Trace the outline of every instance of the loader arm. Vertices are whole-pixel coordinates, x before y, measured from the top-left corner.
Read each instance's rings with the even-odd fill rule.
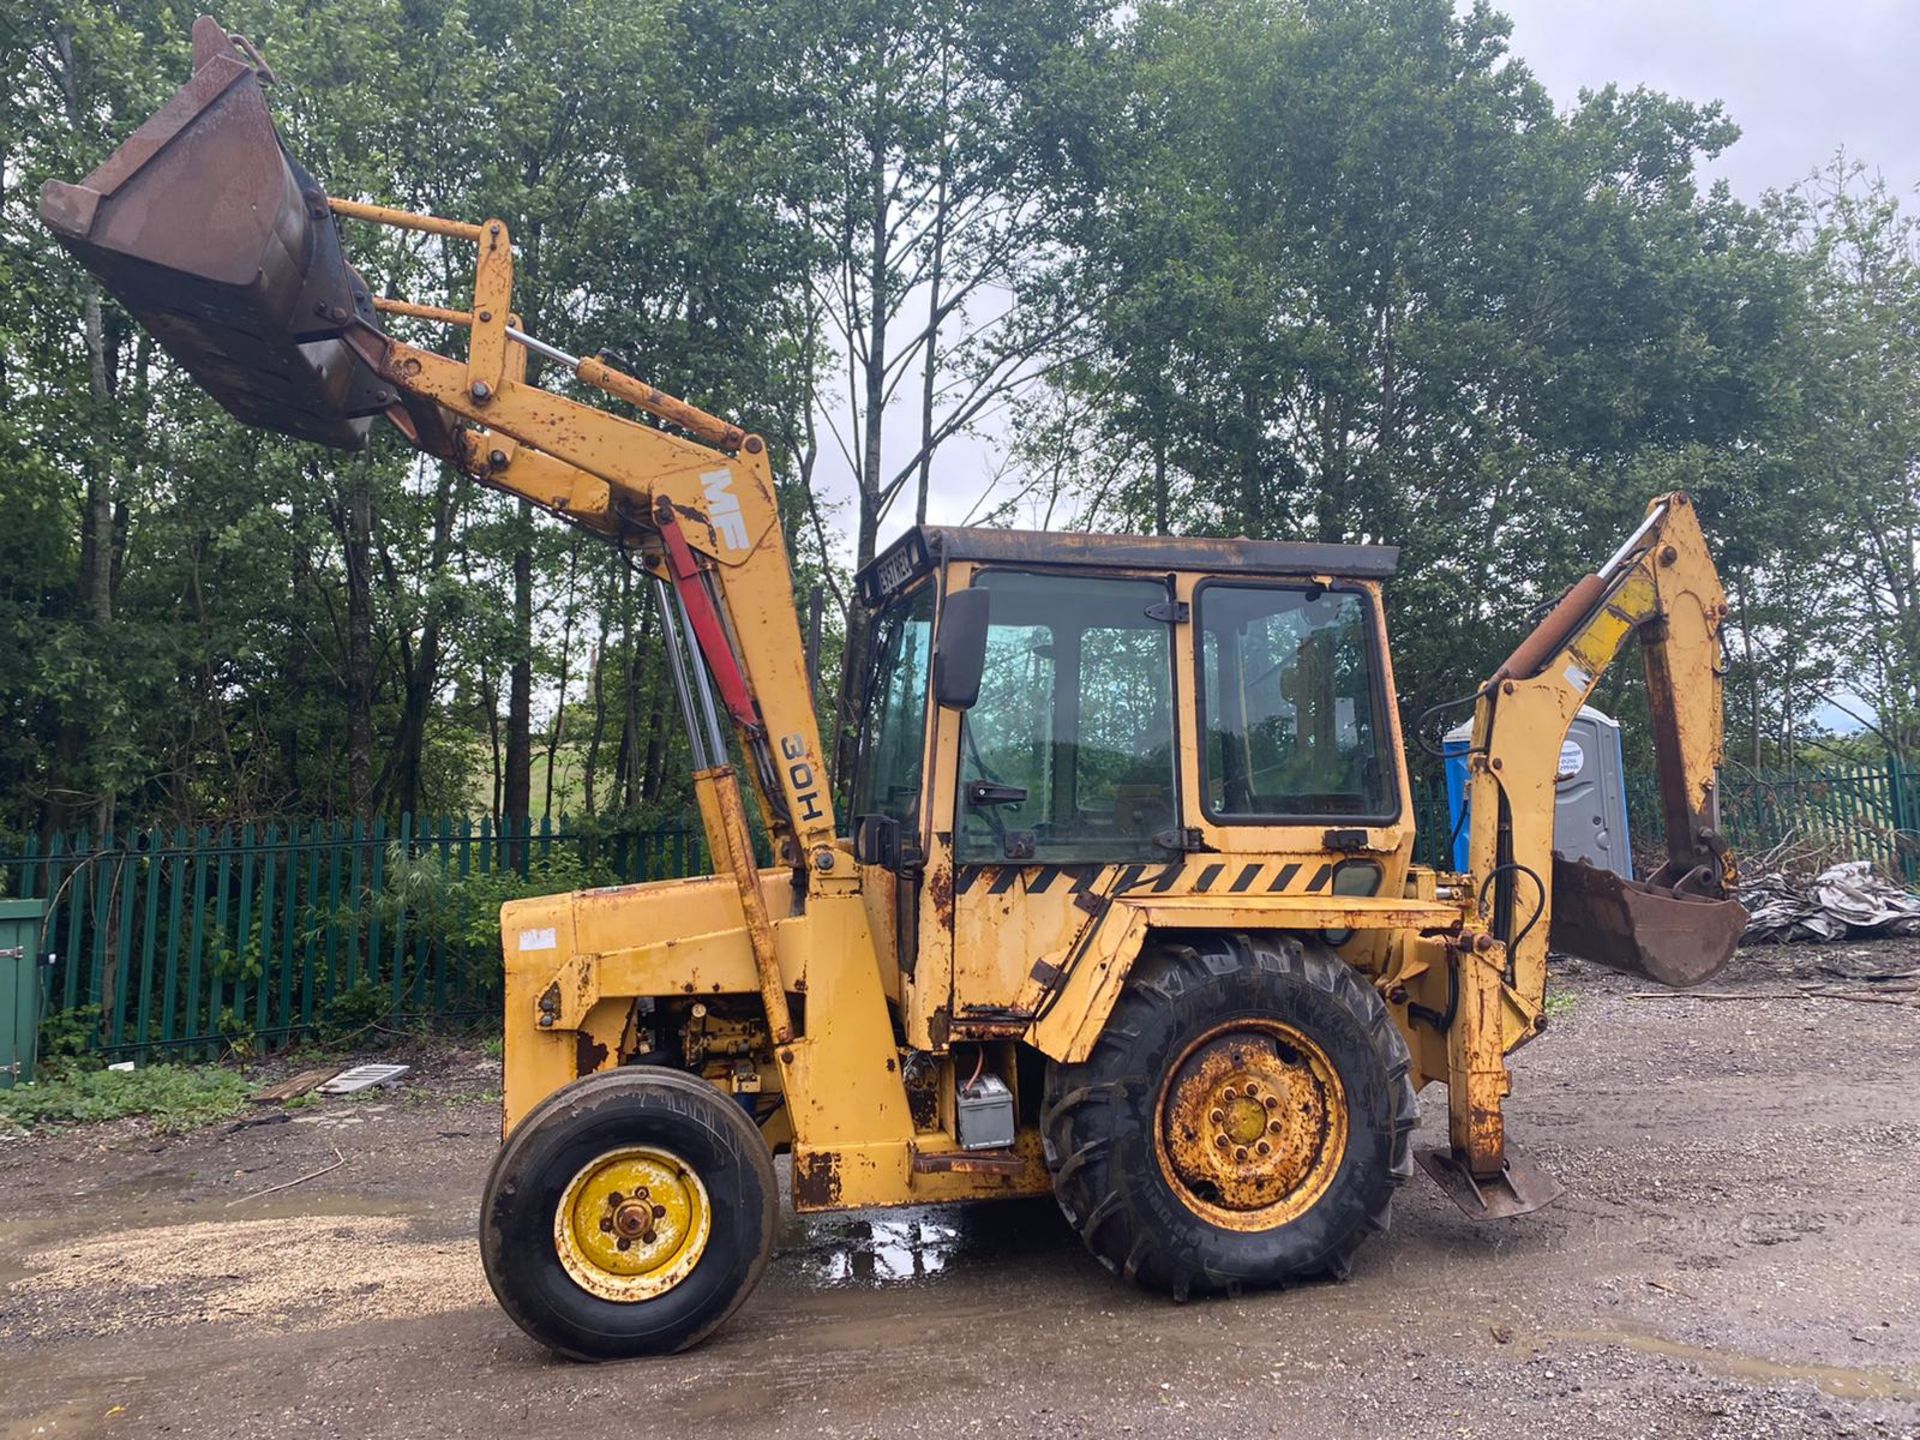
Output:
[[[56,235],[224,407],[245,423],[345,449],[363,448],[372,422],[384,416],[415,446],[485,484],[518,496],[636,555],[654,580],[664,636],[693,754],[695,792],[717,871],[735,881],[774,1038],[794,1035],[731,748],[737,746],[778,862],[793,870],[795,896],[858,891],[857,870],[839,846],[771,468],[764,440],[593,358],[574,357],[523,332],[513,311],[513,248],[505,222],[467,223],[330,197],[283,148],[266,108],[256,63],[213,18],[194,24],[194,74],[162,109],[81,183],[47,182],[40,214]],[[343,257],[337,217],[432,234],[475,247],[473,297],[468,311],[373,295]],[[382,313],[467,331],[464,360],[400,341],[380,328]],[[527,382],[532,356],[659,423],[646,423]]]

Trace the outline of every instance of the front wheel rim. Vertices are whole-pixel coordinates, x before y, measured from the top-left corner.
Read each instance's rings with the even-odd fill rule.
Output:
[[[583,1167],[568,1184],[554,1212],[555,1250],[568,1276],[585,1291],[613,1302],[634,1303],[660,1297],[685,1280],[701,1260],[711,1235],[713,1215],[706,1189],[693,1169],[671,1152],[655,1147],[628,1147],[604,1153]]]
[[[1327,1193],[1346,1153],[1349,1124],[1345,1089],[1327,1051],[1302,1031],[1278,1020],[1243,1019],[1214,1028],[1191,1043],[1170,1068],[1160,1091],[1154,1133],[1161,1170],[1181,1203],[1210,1224],[1247,1233],[1272,1229],[1304,1216]]]

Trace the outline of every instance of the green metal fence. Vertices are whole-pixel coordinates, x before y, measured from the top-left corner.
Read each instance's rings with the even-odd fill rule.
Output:
[[[1769,774],[1727,770],[1721,776],[1721,827],[1739,854],[1756,857],[1789,842],[1812,859],[1867,859],[1910,884],[1920,883],[1920,769],[1889,760],[1874,764]],[[1650,775],[1634,775],[1627,784],[1628,819],[1638,867],[1646,874],[1664,858],[1661,804],[1656,780]],[[1444,784],[1416,787],[1417,857],[1424,863],[1449,869],[1451,820]]]
[[[73,1015],[107,1053],[213,1054],[232,1044],[268,1049],[309,1033],[344,1033],[366,1025],[491,1017],[500,1005],[499,904],[514,896],[703,873],[708,867],[703,838],[687,829],[601,834],[542,822],[519,832],[499,830],[486,820],[406,818],[394,826],[323,823],[123,832],[103,846],[86,834],[61,835],[0,858],[0,894],[50,901],[39,950],[54,953],[49,1007]],[[1723,824],[1736,848],[1755,856],[1791,838],[1821,858],[1866,858],[1913,883],[1920,879],[1920,770],[1884,764],[1769,776],[1723,775]],[[1443,785],[1416,787],[1417,854],[1426,862],[1446,867],[1450,821]],[[1657,852],[1661,830],[1657,790],[1649,777],[1629,785],[1629,817],[1643,865]]]
[[[50,1008],[79,1015],[106,1052],[210,1054],[235,1043],[268,1049],[309,1033],[496,1014],[500,998],[499,903],[514,896],[699,873],[707,867],[703,838],[685,830],[606,835],[574,833],[544,821],[517,831],[482,821],[404,817],[396,825],[320,823],[187,830],[127,830],[103,846],[85,832],[29,842],[21,854],[0,857],[0,882],[7,894],[51,901],[38,949],[56,956],[50,980]]]

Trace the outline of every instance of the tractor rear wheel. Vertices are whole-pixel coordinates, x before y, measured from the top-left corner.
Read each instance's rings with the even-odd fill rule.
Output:
[[[1081,1065],[1050,1064],[1042,1120],[1046,1157],[1061,1207],[1094,1255],[1130,1280],[1185,1296],[1324,1275],[1345,1277],[1352,1253],[1368,1234],[1386,1229],[1393,1190],[1412,1173],[1410,1141],[1418,1116],[1406,1047],[1375,990],[1325,944],[1294,936],[1217,934],[1154,946],[1141,955],[1091,1056]]]
[[[777,1189],[768,1146],[738,1104],[695,1076],[650,1067],[612,1070],[574,1081],[537,1106],[508,1137],[489,1174],[480,1221],[482,1258],[488,1281],[504,1310],[529,1336],[570,1359],[601,1360],[670,1353],[695,1344],[724,1322],[755,1287],[771,1253],[777,1214]]]

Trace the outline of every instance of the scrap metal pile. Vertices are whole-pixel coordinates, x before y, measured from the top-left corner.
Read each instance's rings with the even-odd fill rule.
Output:
[[[1779,870],[1743,882],[1741,898],[1751,912],[1744,941],[1785,943],[1871,937],[1920,935],[1920,897],[1882,878],[1868,861],[1852,861],[1834,865],[1809,879],[1797,879]]]

